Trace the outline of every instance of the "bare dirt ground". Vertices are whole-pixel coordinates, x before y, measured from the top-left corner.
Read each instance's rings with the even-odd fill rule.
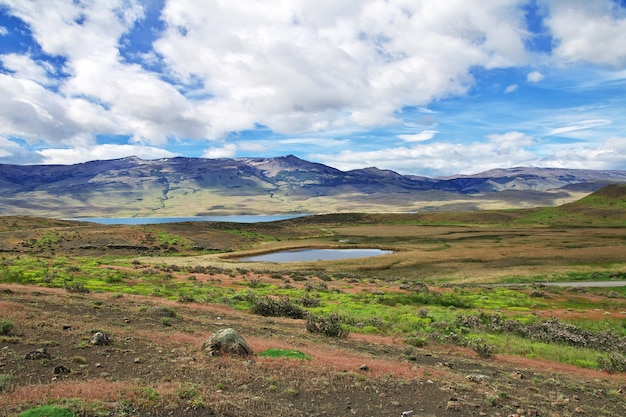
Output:
[[[68,293],[64,290],[0,284],[0,317],[9,319],[16,324],[10,333],[0,339],[0,416],[13,416],[30,407],[56,401],[73,409],[81,416],[317,416],[399,416],[410,410],[416,416],[626,416],[626,376],[495,355],[492,359],[479,359],[472,351],[430,344],[419,350],[391,337],[352,335],[343,340],[308,334],[301,320],[259,317],[220,305],[194,303],[184,304],[155,298],[125,295]],[[309,360],[260,357],[209,357],[202,350],[202,344],[214,331],[230,326],[239,332],[257,353],[269,348],[295,349],[311,356]],[[94,345],[89,342],[96,331],[103,331],[112,338],[109,345]]]

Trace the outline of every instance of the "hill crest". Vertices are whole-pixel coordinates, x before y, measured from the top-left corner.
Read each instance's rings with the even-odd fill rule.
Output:
[[[498,169],[476,174],[434,178],[406,175],[373,167],[344,171],[318,163],[307,161],[291,155],[272,158],[205,159],[180,157],[145,160],[134,156],[120,159],[92,161],[73,165],[14,165],[0,164],[0,215],[25,214],[53,217],[165,217],[234,214],[318,213],[357,211],[368,212],[391,212],[477,210],[488,208],[513,208],[558,205],[576,200],[609,184],[626,184],[626,171],[573,170],[550,168],[524,168]]]

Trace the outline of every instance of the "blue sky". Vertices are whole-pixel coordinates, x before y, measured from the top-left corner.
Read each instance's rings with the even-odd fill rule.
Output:
[[[477,173],[493,168],[523,166],[626,170],[626,1],[603,0],[475,0],[241,0],[237,2],[185,0],[0,0],[0,164],[67,164],[135,155],[147,159],[177,156],[200,157],[270,157],[290,154],[345,170],[373,166],[406,174],[433,176]]]

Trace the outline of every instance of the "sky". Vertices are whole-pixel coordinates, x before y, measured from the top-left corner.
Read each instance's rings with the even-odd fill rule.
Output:
[[[132,156],[155,159],[179,156],[213,158],[273,157],[291,154],[343,170],[371,167],[430,177],[477,173],[490,169],[522,166],[626,170],[626,0],[153,0],[0,0],[0,164],[67,164]]]

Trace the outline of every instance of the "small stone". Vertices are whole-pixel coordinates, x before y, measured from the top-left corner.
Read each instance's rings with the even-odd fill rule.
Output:
[[[136,363],[136,364],[141,362],[141,358],[138,357],[134,359],[134,363]]]
[[[360,371],[364,371],[365,372],[369,371],[370,368],[365,364],[362,364],[359,368]]]
[[[101,368],[102,366],[102,364],[100,363],[96,363],[95,366],[97,368]]]

